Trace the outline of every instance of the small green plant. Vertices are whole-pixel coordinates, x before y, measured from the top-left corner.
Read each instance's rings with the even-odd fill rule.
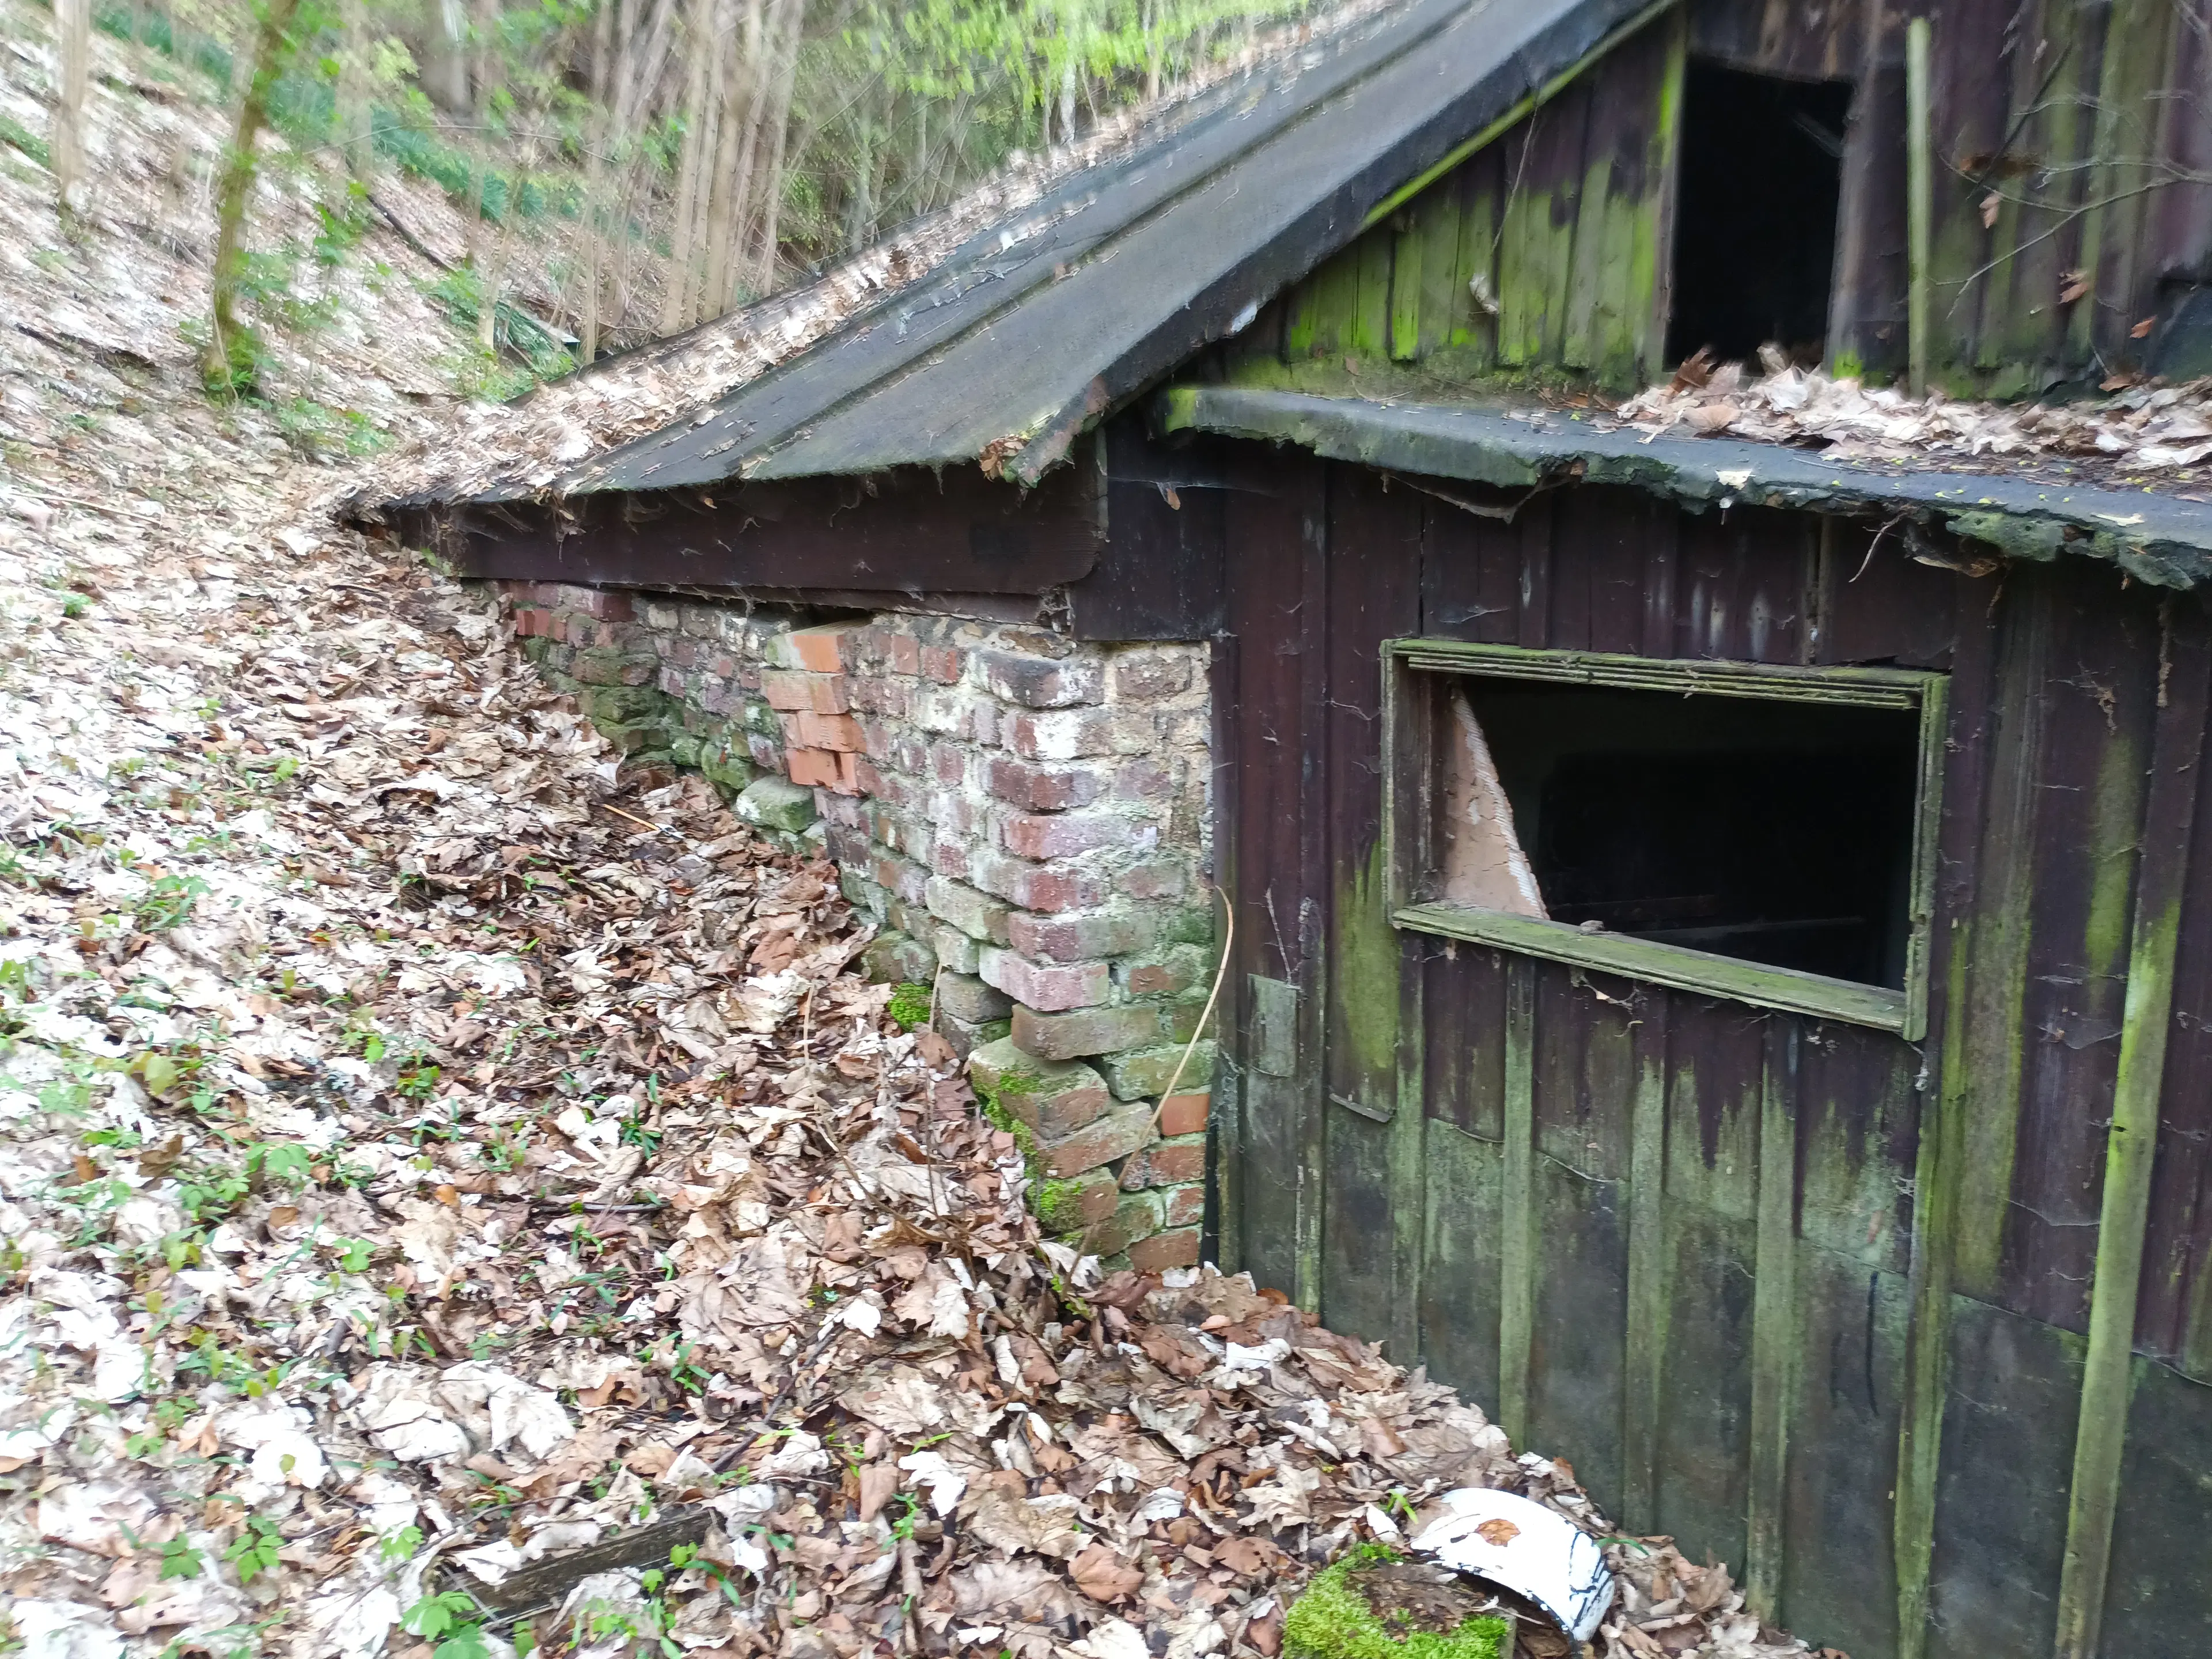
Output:
[[[489,1659],[489,1650],[479,1623],[480,1614],[473,1598],[463,1590],[447,1590],[425,1596],[405,1612],[401,1620],[404,1630],[436,1644],[434,1650],[436,1659]]]
[[[921,983],[910,981],[896,986],[885,1010],[902,1032],[909,1032],[927,1021],[931,1012],[932,996],[930,988]]]
[[[367,1272],[374,1259],[374,1246],[368,1241],[355,1239],[338,1239],[331,1242],[337,1252],[339,1266],[345,1272],[357,1273]]]
[[[19,151],[42,168],[52,169],[51,152],[47,143],[10,117],[0,113],[0,141]]]
[[[158,878],[133,908],[138,931],[151,934],[164,933],[181,924],[191,915],[197,900],[210,890],[206,883],[198,878],[166,875]]]
[[[241,1585],[276,1566],[283,1539],[276,1525],[257,1516],[249,1516],[238,1538],[226,1549],[224,1558],[235,1567]]]
[[[192,1547],[183,1534],[179,1534],[164,1542],[161,1547],[161,1560],[159,1577],[161,1581],[198,1577],[204,1569],[204,1558],[201,1552]]]
[[[64,595],[63,601],[63,615],[66,619],[74,620],[81,619],[89,613],[91,607],[90,601],[87,596],[74,592]]]
[[[381,1561],[389,1564],[403,1562],[411,1559],[420,1549],[422,1540],[421,1528],[410,1523],[379,1539],[379,1557]]]

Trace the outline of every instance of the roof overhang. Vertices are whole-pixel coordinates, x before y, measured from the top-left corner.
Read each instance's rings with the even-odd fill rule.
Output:
[[[1605,428],[1562,410],[1413,404],[1261,389],[1183,386],[1161,392],[1152,410],[1158,428],[1295,444],[1329,459],[1505,490],[1532,490],[1571,482],[1629,485],[1673,499],[1693,510],[1758,506],[1884,516],[1991,545],[2008,556],[2045,561],[2073,553],[2107,560],[2147,584],[2181,590],[2212,583],[2212,506],[2156,494],[2064,486],[1997,475],[1838,463],[1815,453],[1734,439],[1650,436],[1626,428]]]

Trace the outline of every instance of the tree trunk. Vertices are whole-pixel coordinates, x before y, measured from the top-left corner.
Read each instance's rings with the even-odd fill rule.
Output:
[[[374,166],[371,94],[368,58],[373,46],[364,15],[365,0],[342,0],[338,82],[336,98],[336,140],[349,174],[366,180],[372,173]]]
[[[598,356],[605,236],[601,222],[605,211],[609,153],[615,138],[614,112],[611,102],[613,88],[621,82],[613,60],[621,0],[601,0],[595,21],[591,81],[593,112],[587,135],[586,176],[580,227],[580,272],[582,287],[578,320],[580,364],[587,367]],[[629,17],[621,17],[620,36],[625,49],[629,40]]]
[[[745,0],[744,44],[717,58],[727,64],[720,115],[720,126],[708,219],[706,273],[698,310],[702,322],[728,309],[745,207],[741,171],[748,149],[749,128],[758,107],[759,54],[763,0]]]
[[[758,195],[762,204],[755,265],[754,291],[765,295],[776,287],[780,211],[783,192],[791,104],[796,76],[798,55],[804,21],[803,0],[777,0],[778,39],[780,42],[766,117],[770,154]]]
[[[684,124],[678,194],[671,230],[671,252],[659,331],[667,336],[690,326],[698,254],[701,185],[712,137],[709,65],[714,49],[713,0],[694,0],[687,28],[690,61],[684,107]]]
[[[59,70],[50,155],[56,179],[58,214],[66,229],[82,209],[85,189],[84,107],[88,93],[90,45],[91,0],[55,0]]]
[[[486,193],[492,155],[490,125],[501,67],[498,38],[499,0],[477,0],[474,20],[475,71],[475,120],[471,148],[473,160],[471,202],[468,221],[466,264],[473,270],[482,270],[487,228],[485,222]],[[490,301],[489,295],[483,301],[484,315],[489,316]],[[488,325],[480,318],[480,338]]]
[[[241,331],[235,313],[238,289],[245,263],[243,242],[244,220],[257,173],[257,141],[267,120],[269,101],[289,46],[289,32],[300,0],[266,0],[256,29],[251,75],[239,112],[216,193],[217,230],[213,271],[210,335],[202,360],[203,376],[210,389],[234,395],[252,386],[253,364],[249,339]]]

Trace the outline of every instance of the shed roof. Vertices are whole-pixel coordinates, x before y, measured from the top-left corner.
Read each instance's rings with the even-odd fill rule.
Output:
[[[1156,414],[1162,428],[1294,443],[1332,459],[1503,489],[1534,489],[1567,481],[1633,485],[1699,508],[1744,505],[1877,513],[1994,545],[2010,556],[2046,560],[2066,551],[2106,557],[2151,585],[2183,589],[2212,581],[2212,504],[2145,491],[2079,488],[2009,476],[1858,464],[1763,441],[1649,435],[1559,410],[1418,404],[1234,386],[1176,387],[1162,394]]]
[[[878,299],[775,368],[696,403],[676,402],[659,428],[602,450],[582,427],[562,446],[477,486],[424,480],[398,504],[699,486],[732,477],[792,478],[974,460],[1016,482],[1031,483],[1060,459],[1081,429],[1210,342],[1238,331],[1268,298],[1356,234],[1376,205],[1673,0],[1410,0],[1181,105],[1170,120],[972,236],[922,275]],[[683,346],[671,342],[654,360],[681,375]],[[694,343],[704,355],[726,328]]]

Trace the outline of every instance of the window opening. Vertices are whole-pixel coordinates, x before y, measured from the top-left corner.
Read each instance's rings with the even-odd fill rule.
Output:
[[[1770,343],[1801,365],[1816,365],[1825,355],[1841,180],[1841,159],[1851,89],[1847,82],[1789,81],[1693,60],[1686,66],[1668,358],[1676,363],[1705,348],[1718,361],[1747,361]]]
[[[1717,955],[1896,989],[1905,983],[1918,747],[1917,712],[1567,686],[1521,686],[1494,680],[1457,683],[1449,693],[1460,742],[1448,759],[1440,839],[1445,850],[1443,895],[1447,900],[1688,947]],[[1510,880],[1468,878],[1502,869]]]
[[[1946,687],[1942,675],[1890,668],[1822,668],[1658,659],[1427,640],[1395,640],[1388,647],[1388,836],[1392,915],[1397,925],[1785,1009],[1849,1019],[1918,1037],[1924,1027],[1933,849],[1945,730]]]

